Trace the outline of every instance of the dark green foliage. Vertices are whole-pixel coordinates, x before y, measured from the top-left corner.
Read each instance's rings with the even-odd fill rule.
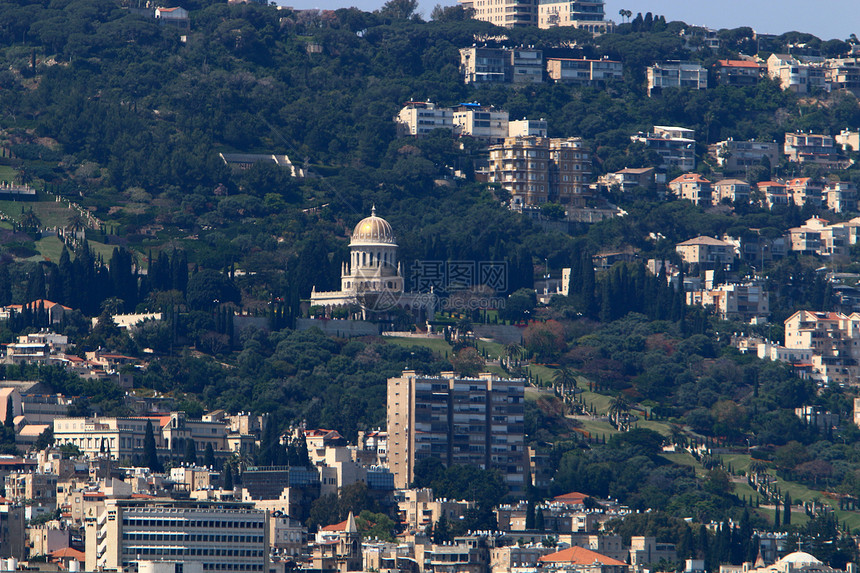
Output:
[[[144,455],[143,463],[155,473],[159,473],[163,471],[163,467],[158,457],[152,422],[148,420],[145,432],[143,448],[144,448],[143,457]]]

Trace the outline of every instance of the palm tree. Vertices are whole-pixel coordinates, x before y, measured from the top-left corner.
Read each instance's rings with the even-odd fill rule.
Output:
[[[516,361],[523,357],[524,353],[523,347],[516,343],[508,343],[504,348],[505,355],[508,359],[508,366],[510,366],[513,361]]]
[[[66,229],[74,236],[76,236],[82,231],[86,229],[86,224],[81,214],[74,210],[69,216],[67,220],[67,225]]]
[[[557,369],[553,377],[554,382],[561,387],[562,394],[572,388],[574,393],[578,383],[577,379],[573,370],[566,366]]]
[[[630,407],[629,403],[624,395],[620,394],[613,398],[609,404],[608,413],[610,417],[613,421],[616,427],[619,427],[620,423],[621,415],[625,414],[629,411]]]
[[[26,232],[38,232],[41,225],[41,221],[31,207],[28,211],[23,211],[19,222],[22,229]]]

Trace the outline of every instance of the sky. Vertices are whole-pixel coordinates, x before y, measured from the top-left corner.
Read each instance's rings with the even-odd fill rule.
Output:
[[[858,0],[606,0],[606,13],[608,18],[620,22],[619,9],[630,9],[634,15],[638,12],[664,15],[668,21],[681,20],[689,24],[707,26],[713,28],[731,28],[749,26],[759,32],[778,34],[794,30],[811,33],[823,39],[847,39],[852,32],[860,35],[860,8]],[[309,8],[332,9],[354,6],[366,11],[378,9],[386,0],[277,0],[279,4],[287,5],[300,9]],[[419,0],[419,10],[426,19],[436,4],[451,5],[457,3],[450,0]]]

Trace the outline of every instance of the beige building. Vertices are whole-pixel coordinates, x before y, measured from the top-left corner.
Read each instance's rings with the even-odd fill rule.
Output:
[[[398,502],[398,509],[400,520],[408,528],[415,531],[425,530],[434,524],[443,516],[450,522],[455,522],[463,517],[474,504],[473,502],[438,499],[434,497],[432,490],[427,488],[419,489],[413,489],[402,490]]]
[[[847,165],[846,161],[839,158],[840,148],[835,145],[834,137],[828,135],[797,132],[795,133],[785,133],[784,153],[791,162],[820,164],[826,166],[838,167]]]
[[[268,572],[269,544],[268,520],[265,512],[254,509],[250,504],[219,502],[182,501],[167,499],[107,499],[101,511],[88,513],[85,518],[86,570],[121,571],[136,567],[139,561],[173,560],[188,563],[202,563],[203,571]]]
[[[795,205],[802,206],[809,204],[819,207],[823,205],[823,194],[824,184],[820,181],[807,177],[789,179],[786,183],[786,189]]]
[[[857,190],[855,184],[850,181],[832,181],[827,183],[823,191],[827,207],[831,211],[838,213],[842,213],[856,211],[857,207]]]
[[[734,263],[736,258],[736,253],[734,245],[730,242],[705,236],[701,236],[696,238],[685,241],[676,245],[676,249],[686,264],[695,264],[712,267],[730,265]]]
[[[542,50],[530,48],[496,48],[472,46],[460,49],[460,72],[465,84],[503,83],[514,84],[542,83],[543,79],[544,60]]]
[[[690,201],[697,206],[706,206],[712,204],[712,194],[711,181],[696,173],[686,173],[671,181],[668,186],[675,196],[681,199]]]
[[[845,224],[829,225],[827,220],[817,217],[811,217],[802,226],[789,229],[788,234],[790,241],[790,250],[808,255],[815,254],[827,257],[847,255],[850,248],[850,230],[854,227]]]
[[[539,0],[538,7],[538,26],[543,29],[558,27],[570,27],[587,31],[594,35],[598,35],[614,31],[614,23],[605,19],[605,8],[603,0]]]
[[[767,60],[767,70],[770,77],[779,81],[783,90],[788,90],[798,93],[806,93],[819,89],[825,89],[826,85],[824,67],[814,63],[804,63],[790,55],[773,53]]]
[[[511,193],[511,204],[515,207],[540,205],[549,201],[574,206],[584,206],[586,198],[591,195],[586,185],[591,173],[591,162],[590,155],[579,138],[562,138],[517,137],[505,139],[503,144],[491,146],[489,152],[489,181],[498,183]]]
[[[746,181],[737,179],[722,179],[712,185],[712,202],[716,205],[724,201],[728,201],[734,203],[749,203],[750,185]]]
[[[481,374],[478,378],[462,378],[449,371],[439,376],[425,376],[406,370],[400,377],[388,379],[387,406],[390,466],[397,488],[407,487],[413,480],[416,463],[429,458],[438,458],[446,465],[463,464],[501,471],[512,493],[523,493],[528,463],[524,440],[524,381],[520,379],[501,379],[490,373]]]
[[[465,9],[473,11],[473,18],[491,23],[497,26],[510,28],[524,26],[535,26],[538,22],[538,0],[517,0],[510,2],[503,0],[458,0],[459,4]]]
[[[785,321],[785,347],[790,350],[800,351],[811,350],[812,378],[823,384],[834,383],[848,385],[857,385],[858,359],[860,357],[860,347],[856,346],[860,338],[860,314],[845,315],[841,313],[808,311],[802,310],[795,313]]]
[[[546,66],[548,78],[557,82],[581,85],[591,85],[609,80],[619,80],[623,78],[623,66],[621,62],[605,58],[594,60],[595,59],[548,58]]]

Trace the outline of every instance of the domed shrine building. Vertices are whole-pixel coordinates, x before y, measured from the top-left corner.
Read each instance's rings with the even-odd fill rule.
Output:
[[[375,206],[370,216],[363,219],[354,227],[350,243],[350,260],[342,266],[340,291],[320,292],[314,287],[311,294],[311,306],[322,306],[329,317],[333,309],[346,308],[351,316],[360,316],[365,319],[376,317],[402,309],[414,313],[416,320],[426,320],[433,309],[433,296],[425,293],[405,293],[400,264],[397,259],[398,246],[391,225],[384,219],[377,216]]]

